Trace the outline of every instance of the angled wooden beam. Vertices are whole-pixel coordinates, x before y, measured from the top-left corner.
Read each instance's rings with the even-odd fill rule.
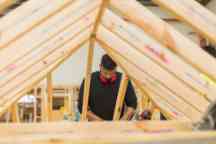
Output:
[[[153,1],[162,7],[168,10],[172,13],[174,14],[180,19],[186,22],[191,26],[199,33],[203,35],[207,38],[212,42],[216,44],[216,31],[215,27],[216,23],[216,15],[211,12],[206,8],[196,1],[194,0],[180,0],[182,1],[176,0],[153,0]]]
[[[153,61],[163,69],[167,71],[171,75],[180,81],[185,85],[189,87],[210,101],[214,101],[216,97],[215,95],[216,91],[216,89],[215,85],[210,85],[206,86],[206,80],[203,79],[200,72],[190,65],[189,65],[175,54],[159,43],[144,33],[140,31],[135,27],[126,21],[116,15],[110,11],[106,11],[105,16],[102,21],[103,26],[104,26],[121,39],[125,42],[131,45],[135,49],[152,60]]]
[[[115,107],[114,111],[113,120],[115,121],[119,120],[121,115],[123,106],[124,104],[125,97],[128,85],[128,77],[125,73],[124,75],[123,73],[120,85],[118,94]]]
[[[27,77],[27,75],[19,75],[29,70],[30,68],[34,68],[32,66],[41,62],[42,62],[46,64],[43,59],[45,59],[55,53],[57,54],[59,52],[60,55],[62,53],[61,48],[66,45],[67,46],[73,39],[77,39],[76,37],[90,29],[92,29],[90,27],[92,26],[93,20],[90,20],[90,18],[87,22],[84,18],[77,23],[56,37],[38,49],[40,50],[38,52],[37,50],[24,56],[23,55],[22,61],[18,61],[12,65],[17,65],[11,71],[7,72],[5,68],[4,72],[3,72],[5,77],[4,78],[0,80],[0,88],[5,87],[5,89],[7,92],[6,87],[10,89],[11,91],[11,86],[15,88],[15,84],[21,82],[22,79],[26,79],[24,78]],[[13,79],[20,79],[15,81],[10,81]],[[71,34],[68,38],[67,34],[69,33]],[[89,16],[94,16],[93,13]]]
[[[208,76],[212,79],[216,80],[216,69],[211,65],[216,65],[216,63],[215,59],[202,50],[199,46],[192,42],[177,31],[171,26],[163,21],[147,9],[140,4],[134,0],[123,0],[121,1],[111,0],[111,6],[116,10],[123,15],[123,19],[124,17],[129,23],[133,23],[141,28],[147,33],[163,44],[168,48],[170,49],[179,56],[185,61],[200,71]],[[178,1],[179,4],[182,1]]]
[[[155,101],[159,102],[156,104],[167,113],[173,117],[171,118],[178,119],[189,119],[185,117],[187,116],[192,120],[196,120],[201,118],[202,114],[195,109],[192,105],[187,103],[183,100],[182,101],[181,96],[176,95],[176,94],[169,91],[166,87],[162,88],[163,86],[158,83],[156,79],[147,78],[149,77],[149,76],[137,69],[136,66],[131,63],[125,59],[124,60],[123,56],[112,50],[112,49],[109,45],[109,43],[107,43],[98,39],[97,40],[99,43],[104,49],[121,67],[124,71],[128,73],[128,74],[133,80],[136,79],[142,82],[142,88],[148,86],[154,93],[151,92],[151,99],[154,98],[154,102]]]
[[[200,112],[204,112],[208,106],[209,105],[209,101],[205,99],[205,98],[195,91],[191,89],[173,76],[165,70],[164,70],[158,65],[151,60],[142,53],[138,51],[132,46],[126,43],[105,28],[101,26],[99,32],[98,30],[97,38],[102,41],[103,41],[107,44],[120,55],[122,56],[130,62],[141,71],[146,74],[153,78],[158,80],[159,84],[160,83],[178,95],[183,99],[189,103],[190,103],[200,111]],[[194,102],[194,97],[196,97],[196,102],[191,103],[193,100]],[[199,106],[202,105],[202,107]]]
[[[23,95],[31,89],[42,80],[46,77],[48,73],[54,70],[67,59],[75,52],[87,42],[90,36],[90,32],[92,31],[92,28],[90,28],[88,29],[79,35],[75,35],[77,36],[67,44],[65,45],[58,51],[46,58],[42,61],[36,65],[35,64],[32,70],[32,68],[25,72],[25,74],[23,73],[24,75],[28,73],[32,73],[35,75],[28,78],[20,85],[18,85],[16,89],[11,90],[10,95],[9,92],[7,96],[9,99],[2,103],[0,107],[0,115],[1,115],[10,107],[12,103],[16,101]]]
[[[27,33],[32,31],[35,28],[39,26],[43,23],[68,7],[75,1],[72,0],[66,0],[61,3],[57,2],[50,3],[49,5],[45,5],[45,7],[40,7],[44,10],[39,11],[37,10],[38,13],[35,15],[34,16],[32,19],[28,19],[31,21],[26,22],[24,26],[24,24],[19,27],[15,28],[17,30],[15,31],[14,29],[14,33],[11,34],[12,30],[11,32],[12,29],[10,29],[9,36],[7,32],[5,36],[5,34],[3,30],[1,33],[1,37],[0,41],[1,43],[0,47],[1,49],[6,47],[10,45],[22,37]],[[39,17],[37,14],[40,13]],[[48,10],[45,8],[48,7]],[[31,6],[34,7],[34,5]]]
[[[101,6],[98,12],[98,14],[96,18],[94,26],[91,37],[90,38],[90,42],[88,52],[88,56],[86,69],[85,76],[86,74],[84,86],[83,105],[82,108],[81,120],[87,120],[87,113],[88,109],[89,95],[90,90],[91,76],[93,60],[93,56],[95,44],[95,39],[98,28],[104,13],[106,9],[109,4],[109,0],[102,0]]]
[[[47,84],[48,98],[48,120],[51,120],[52,116],[53,104],[53,86],[52,77],[52,73],[48,73],[47,78]]]
[[[0,52],[0,57],[2,57],[2,60],[0,62],[0,68],[1,72],[6,70],[8,66],[9,67],[15,63],[23,61],[26,55],[34,54],[35,51],[39,51],[46,45],[51,41],[52,41],[56,40],[57,36],[58,36],[69,31],[72,27],[81,26],[81,27],[86,24],[82,22],[84,21],[89,24],[89,23],[93,22],[94,19],[97,12],[98,7],[100,3],[97,1],[92,1],[88,3],[84,3],[89,5],[84,7],[82,2],[81,5],[78,1],[73,5],[68,7],[68,9],[62,11],[61,13],[42,24],[41,26],[36,28],[17,41],[16,42]],[[8,56],[14,52],[14,50],[18,52],[12,57]],[[14,36],[14,32],[10,32],[10,36]],[[16,50],[21,48],[22,50],[21,52]],[[58,41],[63,40],[62,38]],[[55,45],[55,42],[52,44]],[[61,22],[64,21],[64,23]],[[17,29],[14,30],[17,31]],[[13,46],[16,45],[16,47]]]
[[[1,0],[0,3],[0,14],[1,14],[9,7],[17,1],[15,0]]]

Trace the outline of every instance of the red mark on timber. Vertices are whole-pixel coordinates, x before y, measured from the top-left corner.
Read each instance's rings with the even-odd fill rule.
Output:
[[[12,70],[16,69],[16,65],[14,64],[12,64],[7,67],[7,71],[14,71]]]
[[[178,113],[177,112],[173,112],[173,115],[174,113],[177,117]]]
[[[43,61],[43,64],[47,64],[47,62],[45,61]]]
[[[164,53],[160,52],[159,52],[153,48],[149,46],[146,46],[147,49],[152,53],[159,58],[164,62],[166,63],[170,63],[169,62]]]

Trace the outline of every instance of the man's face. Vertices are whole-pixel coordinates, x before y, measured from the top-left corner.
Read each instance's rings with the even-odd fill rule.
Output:
[[[100,71],[103,76],[107,79],[111,79],[112,76],[116,73],[116,69],[112,70],[108,70],[106,69],[102,66],[100,66]]]

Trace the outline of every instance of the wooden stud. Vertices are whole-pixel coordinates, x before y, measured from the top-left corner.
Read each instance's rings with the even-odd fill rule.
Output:
[[[37,122],[37,105],[38,91],[37,93],[38,87],[37,87],[33,89],[34,91],[33,90],[33,94],[35,97],[35,102],[33,104],[33,119],[34,117],[33,122]]]
[[[48,73],[47,78],[47,83],[48,97],[48,118],[50,121],[52,117],[53,103],[53,86],[52,77],[52,73]]]
[[[201,72],[205,74],[211,78],[211,79],[216,80],[216,69],[211,65],[216,65],[216,62],[214,58],[210,56],[206,53],[197,45],[186,38],[180,33],[171,26],[163,21],[147,9],[137,2],[133,0],[123,0],[121,1],[111,0],[110,5],[121,13],[126,20],[131,23],[135,24],[141,28],[147,33],[163,44],[174,52],[178,55],[184,60],[188,63],[193,66]],[[174,0],[178,3],[181,3],[182,1]],[[175,3],[176,8],[179,5]],[[194,22],[198,25],[200,23]],[[187,1],[189,4],[190,2],[186,0],[183,1]],[[171,1],[167,1],[168,4]],[[164,0],[165,3],[166,0]],[[208,26],[205,27],[208,28]],[[208,65],[205,64],[208,63]]]
[[[113,119],[115,121],[119,120],[122,112],[122,110],[124,103],[126,93],[128,85],[128,76],[125,74],[123,74],[119,90],[117,98],[114,112]]]
[[[41,117],[42,115],[41,120],[43,122],[48,122],[49,120],[49,112],[48,101],[48,97],[47,93],[46,88],[45,86],[42,87],[41,102]]]
[[[11,118],[13,123],[19,123],[19,112],[17,103],[14,103],[11,108]]]
[[[109,0],[103,0],[97,16],[95,22],[92,33],[90,38],[90,42],[88,52],[88,56],[86,69],[85,78],[84,89],[83,104],[82,109],[81,120],[83,121],[87,120],[87,114],[88,108],[89,96],[90,88],[91,76],[93,60],[94,49],[95,45],[96,39],[95,40],[96,35],[100,22],[107,7],[109,3]]]

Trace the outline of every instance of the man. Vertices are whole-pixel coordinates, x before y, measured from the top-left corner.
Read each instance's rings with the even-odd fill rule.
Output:
[[[118,93],[120,85],[121,79],[122,74],[116,71],[117,67],[116,63],[107,55],[103,55],[100,66],[100,70],[99,72],[95,72],[92,74],[91,81],[89,100],[89,108],[87,113],[87,117],[89,121],[97,121],[112,120],[116,103]],[[126,93],[124,103],[125,101],[125,104],[121,113],[121,120],[130,120],[132,117],[134,113],[137,106],[137,100],[134,89],[131,82],[129,81]],[[80,90],[78,102],[78,108],[81,114],[82,110],[83,97],[84,87],[84,79],[83,81]],[[127,108],[125,106],[126,104]]]

